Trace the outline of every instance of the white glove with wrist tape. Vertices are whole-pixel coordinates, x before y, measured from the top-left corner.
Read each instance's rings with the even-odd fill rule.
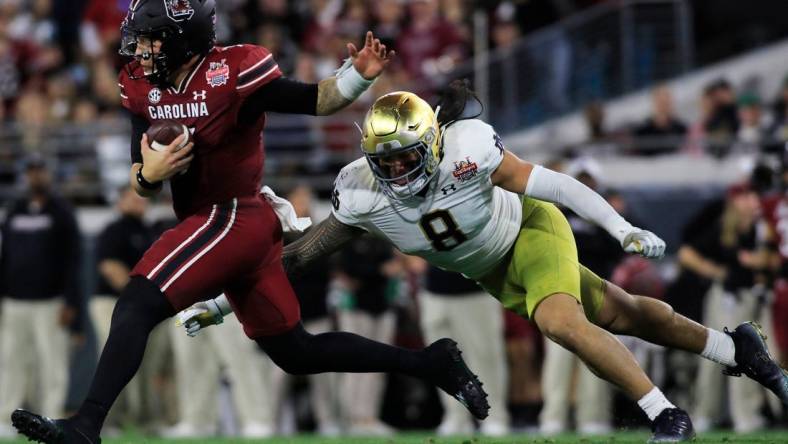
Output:
[[[634,228],[631,232],[626,235],[621,244],[626,252],[639,254],[644,257],[658,259],[663,257],[666,247],[666,242],[650,231]]]
[[[212,325],[217,325],[223,323],[223,317],[232,311],[224,294],[218,297],[218,298],[194,304],[190,307],[180,312],[176,315],[176,326],[184,327],[188,336],[193,337],[199,334],[201,330]]]

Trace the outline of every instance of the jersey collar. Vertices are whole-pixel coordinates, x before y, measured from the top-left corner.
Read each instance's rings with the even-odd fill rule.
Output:
[[[172,94],[182,94],[187,90],[190,83],[195,75],[200,69],[206,58],[205,54],[192,68],[177,87],[170,87],[169,89]]]

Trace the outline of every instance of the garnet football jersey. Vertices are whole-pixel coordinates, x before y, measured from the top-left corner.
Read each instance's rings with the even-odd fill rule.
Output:
[[[120,72],[119,83],[123,107],[151,122],[161,119],[175,119],[190,128],[194,137],[194,158],[187,172],[170,179],[176,215],[181,220],[206,206],[228,201],[235,197],[254,196],[259,192],[262,176],[264,156],[261,133],[265,122],[264,113],[249,124],[239,121],[239,112],[246,98],[256,90],[282,75],[272,56],[265,48],[251,45],[237,45],[226,47],[215,47],[196,63],[180,85],[162,89],[143,79],[131,79],[129,71],[135,76],[142,76],[142,69],[136,61]],[[132,162],[142,163],[140,152],[131,152]]]

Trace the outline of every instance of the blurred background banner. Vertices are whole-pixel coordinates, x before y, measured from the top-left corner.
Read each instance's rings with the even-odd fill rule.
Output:
[[[333,180],[341,167],[361,156],[357,123],[378,95],[408,89],[435,103],[441,89],[454,79],[467,78],[484,104],[483,118],[495,127],[507,148],[525,159],[572,175],[603,194],[619,212],[668,241],[668,258],[658,263],[623,258],[600,231],[568,213],[584,263],[598,259],[596,273],[627,289],[668,300],[679,312],[719,327],[754,317],[775,331],[773,351],[788,360],[788,286],[785,273],[766,273],[747,255],[762,249],[787,256],[788,204],[785,200],[788,123],[788,20],[785,1],[679,0],[217,0],[219,44],[251,43],[268,47],[285,75],[310,83],[329,76],[341,65],[349,41],[358,45],[368,29],[398,54],[390,67],[356,103],[334,115],[320,118],[269,113],[265,129],[265,184],[292,200],[299,214],[321,221],[328,213]],[[7,418],[6,409],[24,404],[52,410],[74,408],[84,396],[122,276],[151,242],[173,223],[167,191],[148,206],[135,204],[128,193],[130,118],[121,108],[117,74],[126,61],[118,55],[120,27],[130,0],[0,0],[0,219],[3,223],[0,294],[0,418]],[[168,324],[156,335],[136,386],[129,388],[110,423],[116,430],[129,425],[171,437],[235,434],[251,437],[313,429],[322,434],[392,434],[396,428],[436,428],[441,434],[468,433],[476,426],[462,411],[444,410],[434,389],[407,378],[284,377],[250,342],[236,347],[253,358],[241,363],[224,356],[200,377],[213,383],[202,395],[209,407],[190,409],[181,389],[192,377],[188,355],[200,352]],[[362,242],[323,265],[322,272],[297,288],[310,331],[349,330],[404,346],[418,346],[450,331],[460,340],[464,318],[440,307],[488,306],[476,287],[393,252],[388,246]],[[459,344],[480,354],[468,362],[496,361],[483,370],[498,394],[491,404],[507,410],[479,432],[495,436],[514,430],[605,432],[615,426],[644,424],[639,411],[569,356],[547,346],[533,326],[495,306],[493,316],[482,319],[491,345]],[[699,431],[722,424],[746,432],[783,422],[785,413],[762,396],[746,400],[757,412],[743,412],[726,401],[749,388],[715,379],[692,355],[627,342],[667,393],[694,413]],[[49,356],[54,376],[35,373],[32,365],[52,353],[41,345],[17,363],[15,341],[35,341],[34,332],[21,329],[20,316],[50,324],[52,337],[71,342],[71,356]],[[16,292],[25,273],[41,278],[35,298],[21,297]],[[36,378],[58,379],[55,389],[44,388]],[[249,404],[258,405],[254,414],[232,414]],[[261,369],[252,380],[239,377],[251,368]],[[260,392],[265,402],[243,394]],[[201,349],[216,351],[210,339]],[[0,439],[10,432],[0,423]],[[216,329],[238,328],[230,322]]]

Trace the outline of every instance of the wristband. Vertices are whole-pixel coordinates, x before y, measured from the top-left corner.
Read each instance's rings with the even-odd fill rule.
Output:
[[[354,67],[350,58],[347,58],[343,64],[336,72],[336,85],[339,92],[346,100],[354,101],[373,84],[375,79],[369,80],[364,78]]]
[[[162,185],[162,181],[159,181],[152,183],[146,180],[142,174],[142,165],[137,171],[135,176],[138,184],[144,189],[151,190],[155,190],[161,188]]]

